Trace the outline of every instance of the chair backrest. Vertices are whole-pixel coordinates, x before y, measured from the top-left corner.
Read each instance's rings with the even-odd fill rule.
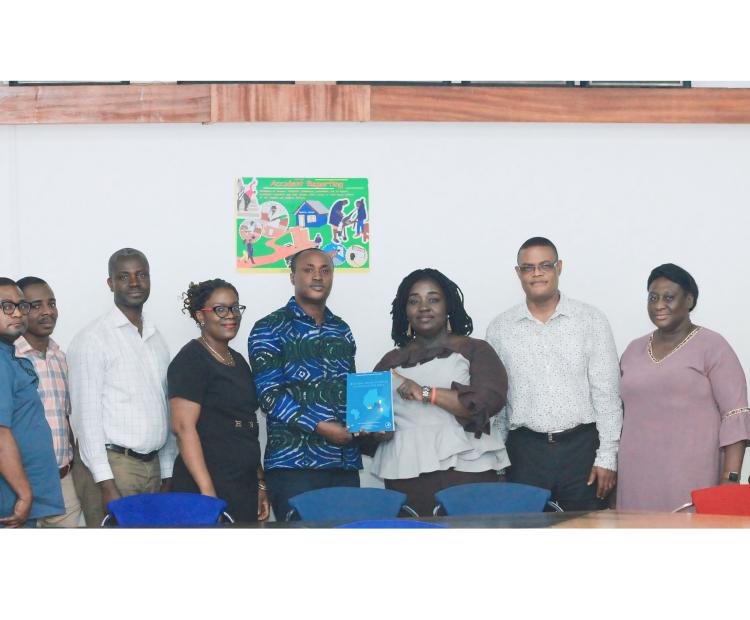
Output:
[[[174,493],[139,494],[128,496],[109,502],[107,508],[119,527],[171,527],[205,526],[217,524],[227,505],[226,501],[218,498],[192,493]]]
[[[485,482],[452,486],[435,493],[437,503],[436,510],[441,506],[447,515],[480,515],[518,513],[542,512],[550,498],[552,494],[549,490],[523,484],[504,482]]]
[[[357,521],[336,526],[337,529],[443,529],[447,526],[437,523],[416,521],[408,519],[382,519],[378,520],[367,520]]]
[[[293,510],[286,517],[288,521],[295,511],[301,520],[310,521],[343,520],[358,520],[397,517],[406,500],[406,495],[396,491],[378,488],[338,487],[331,487],[304,492],[289,499],[289,503]]]
[[[698,489],[691,492],[691,498],[697,513],[702,514],[731,515],[750,515],[750,485],[729,484]]]

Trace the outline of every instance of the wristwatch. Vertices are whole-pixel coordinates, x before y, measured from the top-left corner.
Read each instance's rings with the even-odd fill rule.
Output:
[[[740,473],[738,472],[730,471],[731,472],[728,472],[725,478],[722,479],[729,481],[730,482],[739,483],[740,481]]]
[[[422,402],[425,404],[429,403],[430,398],[430,394],[432,389],[430,386],[422,386]]]

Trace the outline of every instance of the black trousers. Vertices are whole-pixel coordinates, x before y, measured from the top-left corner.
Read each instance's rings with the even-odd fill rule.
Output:
[[[330,487],[360,487],[359,471],[355,470],[329,469],[268,469],[265,473],[268,497],[277,521],[284,521],[291,508],[288,502],[290,498],[307,491]]]
[[[566,511],[587,511],[605,509],[608,501],[596,499],[596,482],[589,486],[586,484],[592,468],[599,443],[598,432],[593,424],[576,432],[556,439],[551,444],[545,434],[530,432],[522,428],[510,431],[506,445],[511,466],[507,474],[507,481],[526,484],[548,489],[552,492],[552,500],[556,502]]]

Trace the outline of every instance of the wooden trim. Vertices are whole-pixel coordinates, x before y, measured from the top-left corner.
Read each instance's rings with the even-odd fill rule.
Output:
[[[605,123],[750,123],[750,89],[684,88],[569,88],[445,87],[373,87],[371,95],[371,121],[441,121]]]
[[[347,121],[370,121],[370,86],[315,84],[276,85],[272,84],[219,84],[212,88],[212,96],[216,97],[217,113],[214,122],[259,122],[272,121],[295,122]]]
[[[91,123],[98,124],[121,123],[162,123],[207,122],[210,118],[210,85],[133,84],[127,85],[10,87],[0,87],[0,124],[69,124]]]
[[[107,124],[112,123],[324,122],[363,121],[634,123],[725,123],[750,124],[750,89],[684,88],[468,87],[335,85],[321,84],[138,84],[125,85],[0,87],[0,124],[83,123]]]

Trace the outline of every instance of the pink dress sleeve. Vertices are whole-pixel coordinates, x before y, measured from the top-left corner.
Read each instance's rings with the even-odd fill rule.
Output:
[[[708,353],[708,376],[716,403],[721,416],[721,423],[719,431],[719,445],[723,447],[744,440],[750,439],[750,410],[748,406],[747,387],[746,378],[740,362],[732,348],[722,337],[720,343],[710,349]]]

